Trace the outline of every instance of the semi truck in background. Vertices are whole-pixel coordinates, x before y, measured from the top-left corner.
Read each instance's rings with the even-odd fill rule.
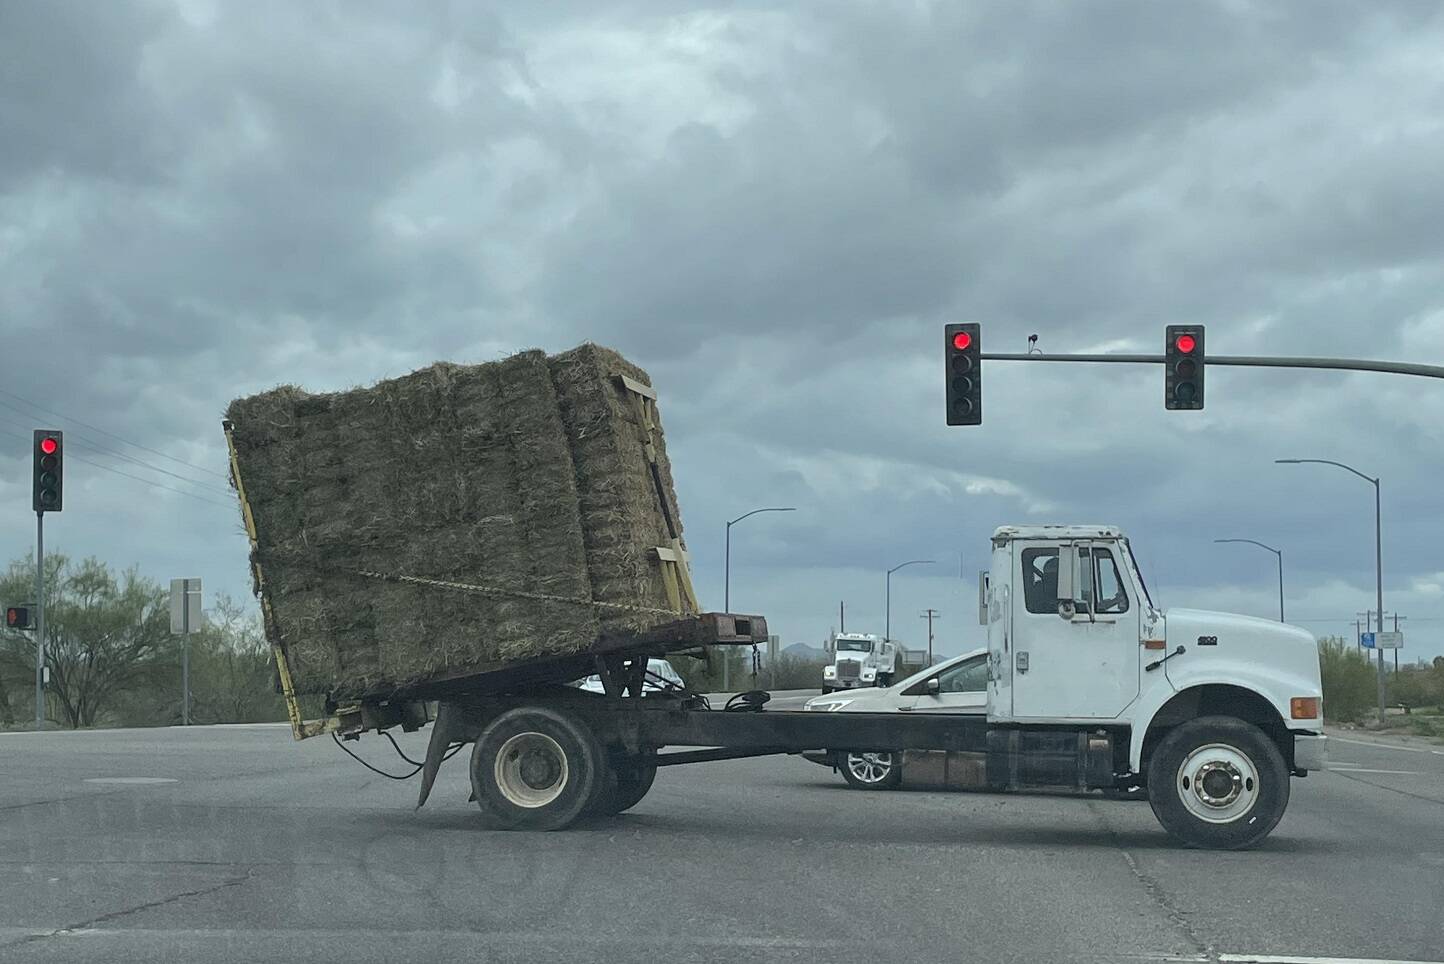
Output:
[[[927,666],[927,653],[922,651],[911,650],[894,640],[885,640],[874,634],[852,633],[833,633],[824,644],[830,661],[823,667],[822,692],[826,694],[839,690],[863,687],[885,687]]]

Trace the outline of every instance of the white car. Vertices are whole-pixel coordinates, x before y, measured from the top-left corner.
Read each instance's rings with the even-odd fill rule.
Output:
[[[821,712],[913,712],[981,715],[987,713],[988,649],[977,649],[923,670],[891,686],[826,694],[807,701],[805,710]],[[910,785],[973,786],[979,781],[982,763],[977,754],[936,751],[905,751],[901,754],[848,751],[842,748],[802,753],[805,759],[840,770],[848,785],[860,789],[890,789],[901,785],[905,769]]]
[[[683,679],[669,661],[663,658],[649,658],[647,669],[648,675],[643,684],[643,693],[658,692],[670,688],[658,680],[658,678],[677,688],[686,688]],[[606,691],[599,675],[591,675],[574,684],[583,690],[601,694]]]

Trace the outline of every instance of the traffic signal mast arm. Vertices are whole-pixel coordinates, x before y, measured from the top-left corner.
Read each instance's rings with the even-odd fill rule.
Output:
[[[1345,370],[1389,373],[1438,378],[1444,378],[1444,366],[1359,359],[1338,358],[1229,355],[1208,354],[1207,365]],[[997,353],[983,352],[981,358],[985,361],[1008,361],[1161,364],[1167,362],[1164,354],[1075,354],[1049,355],[1037,353]]]

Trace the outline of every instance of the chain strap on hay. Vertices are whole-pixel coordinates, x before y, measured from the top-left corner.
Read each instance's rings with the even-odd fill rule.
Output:
[[[510,589],[368,570],[345,569],[340,571],[367,578],[477,594],[519,598],[542,602],[561,603],[619,611],[641,613],[671,617],[686,616],[681,610],[616,603],[530,591]]]

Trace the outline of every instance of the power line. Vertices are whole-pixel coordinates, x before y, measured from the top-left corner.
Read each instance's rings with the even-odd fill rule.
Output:
[[[189,463],[168,454],[128,440],[112,432],[36,404],[8,390],[0,389],[0,393],[18,400],[34,409],[77,424],[128,445],[219,478],[229,481],[226,475],[207,468]]]
[[[69,457],[81,462],[124,477],[136,480],[150,486],[190,497],[211,504],[227,508],[233,508],[230,505],[198,494],[142,478],[84,458],[71,454]]]
[[[187,477],[136,458],[128,454],[104,447],[88,439],[72,430],[69,443],[97,453],[118,458],[142,468],[157,472],[199,487],[215,494],[229,496],[230,492],[208,483]],[[28,428],[32,426],[18,422],[12,418],[4,418],[12,426]],[[0,405],[17,412],[21,410],[0,400]]]
[[[127,473],[106,465],[91,461],[70,452],[67,457],[117,475],[137,481],[152,487],[161,489],[185,496],[225,508],[232,508],[231,505],[185,490],[169,486]],[[12,432],[0,430],[0,434],[5,434],[25,442],[30,442],[22,436]]]

